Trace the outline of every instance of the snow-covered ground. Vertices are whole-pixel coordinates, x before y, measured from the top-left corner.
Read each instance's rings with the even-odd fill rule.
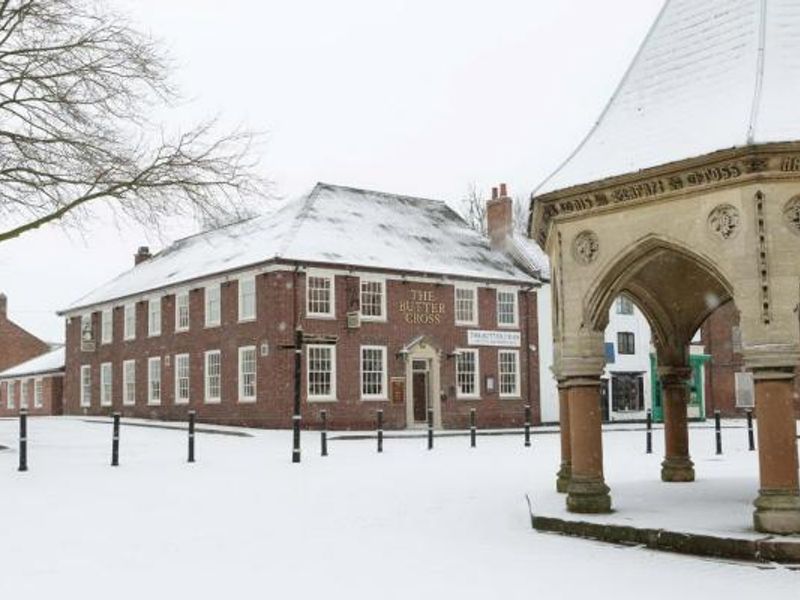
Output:
[[[374,441],[332,440],[328,458],[320,458],[318,434],[304,434],[303,464],[290,464],[290,432],[250,431],[252,437],[198,434],[196,465],[185,463],[186,437],[183,431],[123,426],[120,468],[109,467],[111,425],[68,418],[30,419],[29,473],[17,473],[16,421],[0,419],[0,444],[12,447],[0,454],[0,598],[348,598],[612,598],[616,599],[703,598],[795,598],[800,591],[800,572],[679,556],[536,533],[531,529],[525,495],[531,493],[535,509],[558,513],[563,498],[552,492],[558,459],[558,435],[535,435],[533,448],[525,449],[520,437],[479,437],[478,448],[470,451],[467,438],[441,438],[431,453],[419,438],[386,440],[384,455],[376,454]],[[657,483],[661,438],[656,434],[655,455],[645,456],[642,431],[608,431],[604,438],[608,480],[621,518],[650,511],[652,520],[673,524],[679,514],[704,509],[713,530],[723,524],[746,529],[757,484],[757,455],[746,452],[744,429],[726,429],[726,455],[714,457],[713,431],[704,427],[690,433],[699,483],[667,490]],[[661,489],[668,491],[657,506],[654,500]],[[708,503],[726,497],[722,509]]]

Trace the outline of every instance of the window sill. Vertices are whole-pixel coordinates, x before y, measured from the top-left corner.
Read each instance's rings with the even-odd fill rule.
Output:
[[[175,332],[176,333],[186,333],[190,331],[190,329],[188,328],[183,328],[177,329],[176,327]]]
[[[148,400],[147,405],[150,406],[161,406],[161,401],[156,401]]]
[[[458,396],[457,394],[456,398],[457,400],[472,401],[481,400],[481,397],[478,395],[462,396]]]
[[[158,337],[162,336],[161,335],[160,331],[159,333],[148,333],[148,338],[153,338]]]
[[[237,322],[241,324],[242,323],[251,323],[256,321],[256,316],[251,316],[253,317],[239,318]]]
[[[205,398],[204,400],[204,404],[208,404],[213,405],[221,404],[221,398]]]
[[[506,395],[500,394],[499,396],[501,400],[518,401],[524,400],[523,399],[520,395],[513,395],[515,394],[510,395]]]
[[[189,399],[176,399],[174,402],[175,405],[180,406],[184,406],[189,404],[190,403]]]
[[[336,320],[336,316],[328,314],[307,314],[306,319],[324,320],[328,320],[332,321]]]
[[[385,396],[362,396],[360,401],[367,402],[388,402],[389,398]]]
[[[498,323],[496,328],[507,330],[519,330],[519,325],[518,323],[508,324],[502,324]]]
[[[255,404],[257,400],[255,397],[249,398],[241,398],[241,396],[238,400],[239,405],[240,404]]]
[[[334,403],[338,402],[337,398],[312,397],[308,397],[307,400],[308,403]]]
[[[204,326],[205,329],[211,329],[219,327],[221,327],[221,323],[206,323]]]
[[[456,327],[478,327],[478,323],[476,322],[459,322],[457,321],[454,323]]]
[[[387,323],[388,321],[387,317],[383,316],[383,317],[368,316],[360,315],[361,322],[366,323]]]

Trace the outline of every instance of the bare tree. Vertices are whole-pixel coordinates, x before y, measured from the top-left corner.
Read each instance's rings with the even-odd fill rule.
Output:
[[[178,99],[169,79],[169,64],[158,43],[133,28],[128,21],[97,0],[0,0],[0,243],[46,224],[69,217],[68,223],[76,224],[85,219],[90,203],[106,200],[116,211],[149,227],[157,227],[165,217],[188,214],[209,225],[241,217],[248,198],[265,197],[266,181],[255,175],[256,161],[250,157],[253,134],[242,131],[219,133],[215,119],[199,123],[184,131],[170,135],[146,116]]]
[[[469,227],[485,236],[488,235],[488,228],[486,212],[486,208],[488,197],[479,189],[475,183],[471,183],[465,195],[461,200],[460,208],[463,216]],[[524,197],[515,196],[513,200],[512,220],[513,220],[513,231],[526,237],[527,233],[529,211],[527,202]]]

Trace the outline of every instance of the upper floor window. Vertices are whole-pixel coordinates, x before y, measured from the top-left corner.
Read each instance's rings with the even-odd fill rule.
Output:
[[[239,321],[253,320],[256,316],[256,288],[254,276],[247,276],[239,279],[238,284],[239,297],[238,302],[238,307]]]
[[[123,332],[125,340],[133,340],[136,336],[136,306],[133,302],[124,306],[124,313]]]
[[[476,301],[477,291],[475,288],[461,287],[455,287],[455,321],[457,325],[477,325],[477,310]]]
[[[622,315],[634,315],[634,306],[632,301],[628,298],[624,296],[620,296],[616,302],[616,313]]]
[[[187,331],[190,326],[189,293],[187,291],[176,293],[175,298],[175,324],[176,331]]]
[[[217,326],[221,324],[221,292],[219,283],[205,287],[205,326],[208,327]]]
[[[325,275],[309,272],[307,276],[306,294],[307,300],[307,316],[328,317],[335,317],[334,304],[334,275]]]
[[[148,336],[157,336],[161,334],[161,298],[151,298],[148,303]]]
[[[370,278],[362,278],[360,281],[360,302],[361,316],[366,320],[374,319],[375,320],[386,319],[386,303],[385,280]]]
[[[101,314],[102,315],[101,322],[101,343],[108,344],[112,342],[113,336],[113,310],[109,308],[103,310]]]
[[[635,354],[635,335],[631,332],[618,332],[617,336],[618,338],[618,353],[621,355],[631,355]]]
[[[499,326],[514,327],[518,326],[518,314],[517,299],[518,295],[515,290],[497,290],[497,322]]]
[[[479,398],[479,358],[477,349],[463,349],[457,351],[456,358],[456,381],[457,397],[462,398]]]

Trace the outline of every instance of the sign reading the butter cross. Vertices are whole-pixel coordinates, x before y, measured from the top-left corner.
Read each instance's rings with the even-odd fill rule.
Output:
[[[510,347],[519,347],[521,344],[521,332],[508,331],[468,330],[468,345],[473,346]]]
[[[403,313],[405,321],[410,324],[438,324],[442,323],[442,316],[445,310],[445,304],[438,301],[433,291],[410,290],[410,299],[401,301],[399,307],[400,312]]]

